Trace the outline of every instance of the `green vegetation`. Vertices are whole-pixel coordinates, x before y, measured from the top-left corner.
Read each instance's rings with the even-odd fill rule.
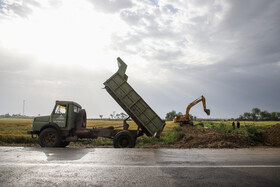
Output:
[[[32,139],[31,136],[26,134],[26,132],[31,130],[32,126],[32,119],[22,119],[2,118],[0,121],[0,145],[7,144],[32,144],[37,143],[37,139]],[[239,133],[243,135],[252,141],[258,141],[260,138],[260,130],[264,128],[269,127],[276,124],[278,121],[240,121],[241,127],[240,129],[235,128],[234,130],[232,127],[232,121],[203,121],[199,122],[195,122],[194,124],[199,126],[199,128],[211,128],[216,129],[222,132],[229,133]],[[137,139],[137,145],[141,146],[145,145],[166,144],[172,143],[177,141],[181,139],[184,135],[181,128],[176,124],[168,120],[162,134],[161,138],[142,136]],[[87,120],[87,128],[99,127],[118,126],[122,126],[122,121],[98,120]],[[84,140],[70,144],[79,145],[89,145],[93,146],[98,145],[111,146],[113,144],[111,139],[100,138],[93,140]],[[137,128],[136,124],[132,121],[128,121],[131,130]]]
[[[269,121],[271,122],[263,122],[257,121],[259,122],[248,121],[244,122],[240,122],[241,125],[240,128],[237,128],[236,125],[234,129],[232,126],[232,121],[205,121],[201,122],[196,122],[195,124],[199,126],[201,128],[210,128],[215,129],[221,132],[226,133],[237,133],[241,134],[250,141],[253,142],[257,142],[261,141],[261,135],[260,131],[265,128],[269,127],[276,124],[277,122],[273,121],[275,122]]]
[[[173,129],[163,133],[160,138],[151,137],[143,136],[137,139],[137,145],[141,146],[143,145],[147,145],[164,144],[169,144],[178,141],[184,137],[184,134],[181,127],[177,126],[176,125]]]
[[[177,111],[173,110],[172,111],[167,113],[165,117],[165,118],[167,121],[171,121],[177,116],[182,116],[182,113],[181,112],[177,113],[175,112]]]

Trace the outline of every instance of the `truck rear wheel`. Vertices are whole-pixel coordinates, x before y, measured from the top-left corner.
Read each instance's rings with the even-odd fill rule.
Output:
[[[40,133],[39,138],[39,143],[41,147],[59,147],[61,144],[61,138],[59,134],[56,129],[51,128],[47,128],[45,129]]]
[[[129,131],[120,131],[120,132],[116,134],[116,137],[115,135],[113,142],[114,140],[114,148],[131,148],[135,147],[136,140],[133,136]]]

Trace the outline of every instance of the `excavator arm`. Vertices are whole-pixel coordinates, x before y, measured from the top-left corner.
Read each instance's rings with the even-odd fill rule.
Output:
[[[206,114],[209,115],[210,115],[210,110],[206,108],[206,101],[204,97],[205,96],[202,96],[198,98],[192,102],[188,105],[186,110],[185,117],[186,118],[188,119],[190,115],[189,114],[190,109],[198,103],[202,101],[203,105],[203,108]]]

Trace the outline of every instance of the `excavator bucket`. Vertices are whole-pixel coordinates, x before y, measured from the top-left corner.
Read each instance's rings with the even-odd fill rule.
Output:
[[[205,113],[208,115],[210,115],[210,109],[204,109]]]

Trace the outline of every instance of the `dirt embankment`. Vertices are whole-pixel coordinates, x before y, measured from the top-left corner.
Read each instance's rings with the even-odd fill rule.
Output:
[[[280,124],[275,124],[277,125],[272,126],[261,131],[262,141],[257,144],[253,144],[249,141],[243,135],[236,133],[222,133],[217,130],[213,129],[200,129],[195,126],[188,126],[182,127],[185,137],[179,141],[172,144],[156,145],[148,145],[142,147],[163,148],[244,148],[257,145],[260,146],[264,145],[269,146],[280,146]]]
[[[280,146],[280,124],[275,124],[277,125],[272,126],[261,131],[263,139],[263,141],[265,145]]]
[[[188,126],[183,128],[183,130],[186,136],[179,142],[178,142],[180,147],[185,148],[235,148],[248,147],[251,145],[250,144],[242,135],[234,133],[222,133],[214,129],[199,129],[196,127],[192,127]]]
[[[181,148],[237,148],[248,147],[250,146],[250,142],[243,137],[242,135],[234,133],[222,133],[214,129],[199,129],[195,126],[187,126],[182,128],[185,135],[185,137],[181,140],[173,145],[174,147]]]

